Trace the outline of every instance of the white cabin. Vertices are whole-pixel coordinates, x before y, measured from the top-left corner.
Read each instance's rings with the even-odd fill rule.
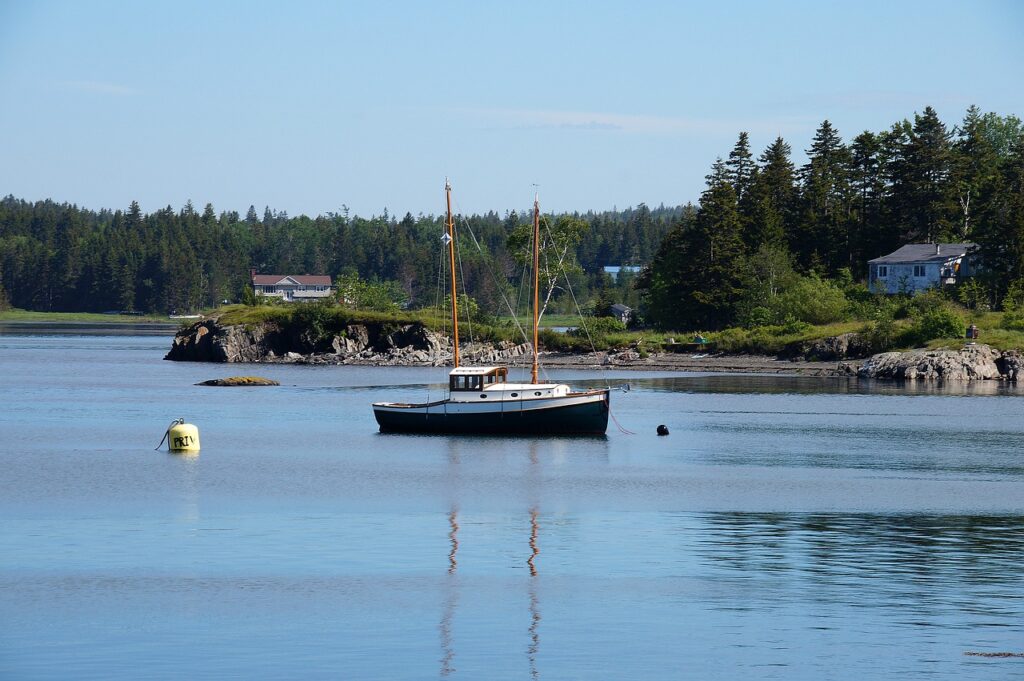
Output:
[[[550,384],[510,383],[506,382],[508,369],[504,367],[461,367],[450,371],[449,378],[450,402],[477,402],[481,400],[490,400],[495,401],[541,399],[567,396],[570,392],[569,386],[564,384]]]

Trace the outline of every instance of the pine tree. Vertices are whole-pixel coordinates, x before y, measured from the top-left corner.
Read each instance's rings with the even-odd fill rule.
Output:
[[[753,183],[757,168],[751,153],[749,143],[749,136],[747,132],[741,132],[738,139],[725,164],[726,169],[726,177],[733,187],[736,195],[737,202],[742,203],[746,197]]]
[[[1024,141],[1020,141],[1004,161],[1000,172],[992,184],[991,198],[979,207],[973,230],[983,266],[980,276],[988,281],[996,301],[1001,301],[1010,283],[1024,277]]]
[[[685,330],[721,328],[733,320],[742,289],[744,249],[735,191],[729,179],[725,165],[720,159],[714,164],[693,225],[681,222],[666,237],[651,266],[638,281],[638,287],[644,291],[648,314],[652,321],[661,327]]]
[[[897,245],[887,238],[883,222],[883,206],[885,186],[881,155],[882,143],[881,137],[865,130],[853,140],[850,146],[849,175],[852,194],[851,249],[853,253],[851,271],[860,275],[864,273],[867,260],[892,251]]]
[[[838,268],[850,266],[852,259],[849,228],[849,186],[847,174],[849,151],[829,121],[825,120],[818,128],[808,151],[809,162],[801,169],[802,199],[802,211],[797,239],[791,243],[791,248],[805,268],[823,267],[829,272],[835,272]]]
[[[950,134],[933,109],[929,105],[920,116],[916,114],[910,138],[905,151],[904,184],[909,208],[907,234],[911,241],[933,242],[953,238],[958,231],[954,228],[957,212],[955,193],[951,180],[953,165]]]
[[[784,246],[792,229],[796,194],[793,165],[790,159],[791,147],[779,136],[759,157],[760,167],[756,174],[749,194],[752,210],[749,221],[745,226],[745,240],[749,252],[756,252],[762,245]]]
[[[959,217],[955,231],[959,240],[967,241],[972,233],[972,217],[978,210],[979,203],[985,200],[983,195],[990,192],[999,175],[1000,158],[988,134],[985,118],[978,107],[972,105],[966,112],[963,122],[957,131],[958,137],[953,147],[955,153],[954,172],[957,202],[960,208]]]

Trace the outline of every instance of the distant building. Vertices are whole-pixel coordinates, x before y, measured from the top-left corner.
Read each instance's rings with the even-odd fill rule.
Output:
[[[628,273],[632,274],[639,273],[643,269],[639,266],[624,265],[620,266],[603,266],[603,272],[609,275],[614,282],[616,282],[620,273]]]
[[[332,295],[332,286],[331,277],[326,275],[295,275],[257,274],[253,268],[250,272],[252,288],[256,296],[279,298],[288,302],[317,300],[327,298]]]
[[[934,287],[954,284],[973,274],[969,253],[977,246],[972,243],[942,243],[938,244],[907,244],[890,254],[868,261],[868,285],[870,290],[892,294],[899,293],[913,293]]]
[[[624,304],[613,304],[610,309],[613,317],[628,326],[632,318],[632,309]]]

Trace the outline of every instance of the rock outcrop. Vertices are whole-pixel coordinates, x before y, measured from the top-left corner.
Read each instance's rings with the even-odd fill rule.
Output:
[[[867,359],[859,369],[857,375],[862,378],[909,380],[951,380],[960,381],[1002,379],[1016,380],[1021,358],[1014,352],[1004,355],[986,344],[967,345],[962,350],[917,350],[906,352],[890,352],[877,354]]]
[[[312,364],[346,364],[416,366],[438,366],[450,363],[452,352],[450,339],[419,324],[369,323],[348,325],[342,333],[312,340],[307,333],[284,328],[272,323],[249,325],[222,325],[215,319],[200,322],[178,332],[165,359],[177,361],[221,362],[257,362]],[[504,341],[496,343],[470,343],[460,346],[460,358],[467,363],[511,363],[531,353],[530,345]]]
[[[256,376],[236,376],[230,377],[206,380],[196,384],[200,386],[233,387],[277,386],[280,386],[279,382],[274,380]]]
[[[870,353],[870,347],[861,334],[855,333],[847,333],[836,336],[828,337],[801,343],[796,354],[810,361],[836,361],[840,360],[867,357]]]

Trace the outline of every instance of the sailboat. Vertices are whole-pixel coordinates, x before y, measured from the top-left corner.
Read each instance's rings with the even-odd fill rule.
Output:
[[[524,434],[529,435],[565,434],[605,434],[610,410],[609,388],[577,391],[565,384],[538,381],[539,263],[539,200],[535,196],[533,216],[533,271],[532,302],[533,324],[531,379],[529,383],[508,382],[508,368],[501,366],[477,367],[460,367],[455,257],[455,233],[451,205],[451,185],[446,181],[447,216],[445,237],[451,274],[453,368],[450,372],[446,399],[423,403],[375,402],[372,407],[381,432],[426,433]]]

